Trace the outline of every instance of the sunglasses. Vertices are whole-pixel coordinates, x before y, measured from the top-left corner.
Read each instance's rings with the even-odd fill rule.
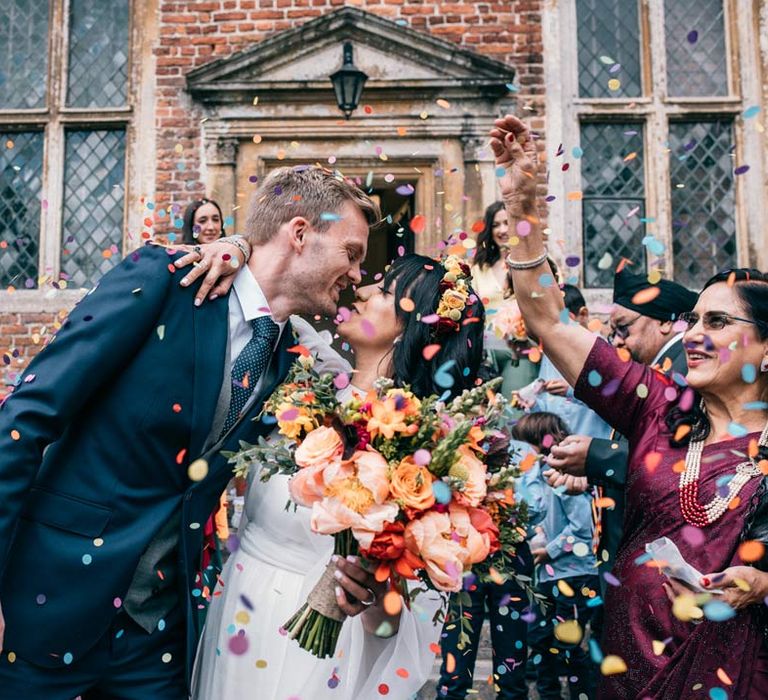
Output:
[[[756,321],[749,319],[734,316],[724,312],[717,311],[705,312],[702,316],[696,312],[690,311],[679,314],[678,320],[686,324],[688,332],[693,329],[701,319],[705,331],[718,331],[737,321],[753,325],[757,325]]]

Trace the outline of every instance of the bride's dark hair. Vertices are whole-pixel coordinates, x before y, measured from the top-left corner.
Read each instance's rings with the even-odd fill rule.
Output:
[[[417,396],[423,397],[433,394],[441,395],[447,390],[454,396],[475,385],[482,358],[485,311],[479,298],[472,289],[458,329],[448,330],[437,335],[437,325],[420,320],[435,314],[443,291],[441,284],[446,270],[438,260],[415,254],[409,254],[396,259],[388,269],[383,280],[384,289],[390,289],[394,284],[394,302],[397,318],[403,329],[401,337],[395,342],[391,355],[391,375],[397,386],[409,385]],[[429,361],[423,357],[423,349],[430,345],[440,345],[439,349]],[[414,306],[413,311],[406,311],[401,303],[404,298],[410,299]],[[449,388],[444,378],[447,374],[454,380]],[[411,307],[406,301],[406,309]]]

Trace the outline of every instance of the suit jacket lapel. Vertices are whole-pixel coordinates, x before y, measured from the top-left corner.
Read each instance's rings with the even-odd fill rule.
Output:
[[[192,414],[192,430],[190,440],[190,458],[195,459],[202,453],[204,444],[210,433],[224,376],[229,333],[228,328],[228,295],[215,302],[206,301],[202,306],[194,310],[194,343],[195,363]]]

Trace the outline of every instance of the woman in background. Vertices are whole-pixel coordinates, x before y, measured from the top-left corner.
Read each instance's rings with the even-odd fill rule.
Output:
[[[182,238],[181,244],[205,244],[213,242],[225,235],[224,228],[224,221],[221,208],[217,202],[211,199],[204,198],[191,202],[187,207],[183,215]]]

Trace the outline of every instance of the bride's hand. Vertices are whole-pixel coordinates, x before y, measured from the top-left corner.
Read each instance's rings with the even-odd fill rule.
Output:
[[[173,263],[178,270],[191,265],[195,266],[179,281],[182,286],[188,286],[204,275],[204,279],[195,297],[195,305],[200,306],[206,299],[213,300],[227,293],[234,282],[235,275],[247,261],[246,256],[240,246],[223,239],[212,243],[197,245],[175,245],[167,247],[187,253]],[[240,238],[241,243],[250,253],[250,246],[244,239]]]
[[[334,574],[337,580],[336,595],[338,605],[341,610],[351,617],[356,616],[368,610],[381,605],[386,589],[386,585],[376,581],[374,575],[364,567],[361,558],[352,556],[345,559],[334,554],[333,560],[337,568]]]

